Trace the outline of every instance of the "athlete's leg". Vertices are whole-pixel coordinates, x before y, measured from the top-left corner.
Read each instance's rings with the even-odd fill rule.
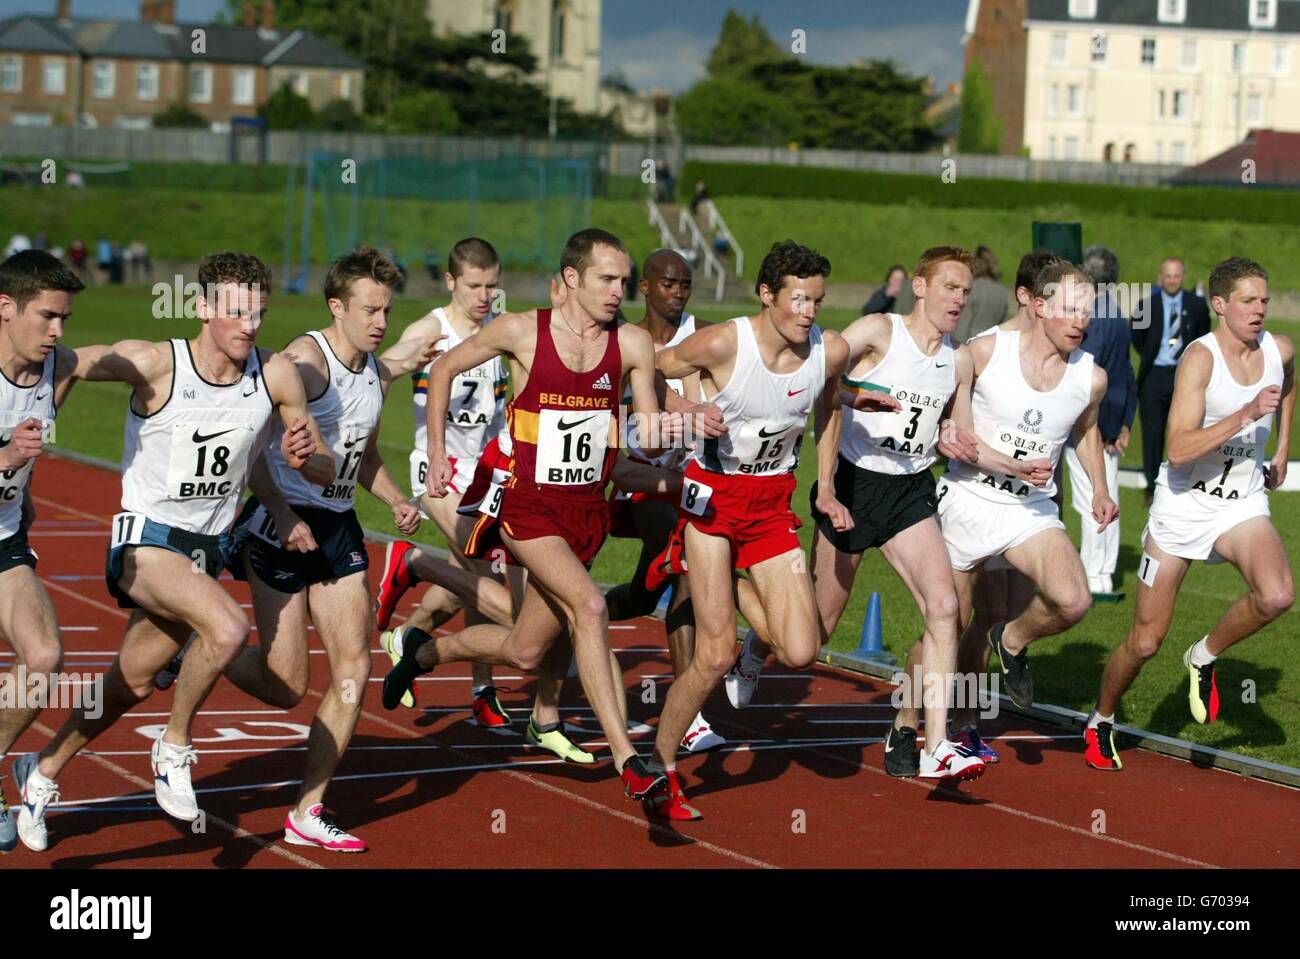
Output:
[[[987,632],[969,628],[960,634],[957,652],[957,668],[960,675],[978,676],[983,674],[987,667]],[[988,577],[989,573],[978,565],[969,570],[952,569],[953,582],[958,602],[958,623],[973,622],[977,611],[977,597],[980,581]],[[979,716],[975,704],[957,705],[953,712],[953,726],[962,726],[974,724]],[[912,712],[909,717],[915,722],[916,713]],[[900,714],[900,725],[912,725],[903,722]],[[909,672],[913,667],[909,658]]]
[[[290,710],[299,703],[307,691],[310,675],[308,624],[308,593],[305,589],[292,594],[279,591],[266,584],[256,572],[248,558],[250,548],[245,547],[243,561],[252,598],[253,611],[258,633],[258,645],[246,645],[225,670],[225,675],[241,690],[269,705]]]
[[[370,673],[371,659],[368,642],[375,629],[369,599],[368,575],[363,570],[333,581],[317,583],[308,587],[307,599],[312,621],[329,660],[330,683],[317,710],[308,738],[305,771],[295,811],[300,818],[318,803],[323,803],[326,788],[355,730]]]
[[[643,543],[635,573],[630,582],[612,588],[605,596],[611,621],[619,621],[653,614],[662,595],[668,584],[667,580],[655,591],[646,590],[645,577],[651,563],[666,547],[677,523],[677,511],[673,504],[662,500],[650,499],[628,504],[638,536]]]
[[[761,601],[769,634],[768,639],[779,661],[787,667],[800,670],[809,668],[815,661],[821,646],[822,634],[811,577],[808,573],[805,554],[800,547],[750,566],[750,578]]]
[[[1216,540],[1214,550],[1240,571],[1250,590],[1230,607],[1209,634],[1206,643],[1207,652],[1216,657],[1228,648],[1262,629],[1290,609],[1294,601],[1293,577],[1285,548],[1275,527],[1268,517],[1257,516],[1235,526]]]
[[[1006,559],[1038,586],[1038,591],[1023,613],[1008,622],[1002,634],[1002,645],[1013,656],[1037,639],[1060,634],[1080,621],[1091,607],[1091,598],[1081,560],[1064,530],[1049,527],[1005,552]]]
[[[46,689],[51,696],[56,691],[48,686],[49,677],[61,667],[63,654],[59,628],[52,604],[32,567],[21,565],[0,573],[0,639],[8,642],[15,654],[15,662],[7,677],[12,689],[19,690],[32,688],[19,680],[17,671],[22,668],[29,679],[36,676],[46,677]],[[4,755],[21,734],[28,728],[40,710],[19,694],[12,705],[0,708],[0,756]]]
[[[1101,717],[1113,717],[1123,695],[1131,685],[1145,662],[1157,653],[1171,624],[1176,597],[1192,561],[1166,553],[1148,536],[1143,551],[1158,564],[1151,586],[1139,577],[1133,622],[1125,641],[1115,648],[1105,665],[1095,710]]]

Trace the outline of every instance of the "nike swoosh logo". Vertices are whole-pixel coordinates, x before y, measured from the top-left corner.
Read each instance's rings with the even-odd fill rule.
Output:
[[[787,391],[787,397],[793,397],[807,390],[807,387],[798,391]]]
[[[39,393],[36,397],[36,401],[42,401],[50,395],[49,390],[43,393]]]
[[[590,420],[596,418],[592,415],[572,423],[565,423],[562,417],[558,425],[561,430],[568,430],[576,427]]]
[[[356,444],[361,442],[367,438],[367,436],[364,436],[353,439],[351,442],[345,441],[344,445],[346,449],[350,449]]]
[[[761,427],[758,434],[761,437],[768,438],[783,434],[786,429],[778,429],[774,432],[768,433]]]
[[[935,363],[936,368],[946,368],[948,364],[941,364]]]
[[[196,428],[192,438],[194,443],[199,444],[205,443],[218,437],[235,431],[235,427],[206,436],[201,435]]]

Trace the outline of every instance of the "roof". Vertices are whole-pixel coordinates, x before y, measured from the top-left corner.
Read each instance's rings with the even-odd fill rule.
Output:
[[[287,31],[191,23],[173,24],[74,18],[63,22],[54,17],[24,16],[0,20],[0,51],[78,54],[89,57],[233,63],[364,69],[364,63],[318,35],[302,30]],[[192,49],[193,31],[200,29],[205,33],[205,53],[195,53]]]
[[[1251,131],[1242,142],[1200,164],[1181,171],[1173,181],[1177,183],[1226,183],[1241,184],[1245,160],[1254,161],[1255,182],[1260,185],[1277,186],[1300,186],[1300,133],[1263,129]]]
[[[1094,18],[1070,17],[1068,0],[1028,0],[1028,20],[1057,21],[1079,24],[1130,25],[1172,29],[1205,29],[1265,33],[1300,33],[1300,0],[1277,0],[1276,26],[1269,28],[1252,28],[1249,22],[1249,0],[1186,0],[1186,21],[1178,24],[1161,22],[1157,15],[1159,0],[1096,0],[1097,12]]]

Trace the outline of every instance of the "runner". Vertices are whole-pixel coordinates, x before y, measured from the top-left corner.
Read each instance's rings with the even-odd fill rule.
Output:
[[[81,281],[57,259],[42,250],[19,251],[0,264],[0,426],[0,639],[14,651],[14,662],[3,679],[12,689],[54,692],[63,654],[58,622],[48,595],[35,573],[38,558],[28,544],[28,534],[36,513],[29,488],[35,464],[46,442],[52,441],[55,417],[72,386],[77,355],[57,343],[72,312],[73,297],[85,287]],[[0,759],[33,722],[45,702],[22,699],[0,706]],[[6,803],[0,775],[0,852],[14,849],[18,842],[17,819]],[[28,684],[37,677],[47,677],[43,687]]]
[[[1212,630],[1184,651],[1183,662],[1189,678],[1188,702],[1194,721],[1204,724],[1216,721],[1220,705],[1214,670],[1215,659],[1230,647],[1252,636],[1291,608],[1294,600],[1293,578],[1286,550],[1271,519],[1267,491],[1280,488],[1286,477],[1295,389],[1294,346],[1290,339],[1263,330],[1270,299],[1266,269],[1250,259],[1234,257],[1217,264],[1209,278],[1210,306],[1221,320],[1213,331],[1190,344],[1179,361],[1168,428],[1167,461],[1161,466],[1143,543],[1134,621],[1126,640],[1112,652],[1104,671],[1097,703],[1085,727],[1085,761],[1102,771],[1123,769],[1113,738],[1113,724],[1118,704],[1145,662],[1158,652],[1170,628],[1176,598],[1192,561],[1229,562],[1240,572],[1250,590],[1223,614]],[[1265,464],[1265,451],[1276,419],[1279,440],[1272,460]]]
[[[611,665],[605,602],[587,570],[608,533],[609,515],[603,491],[615,458],[616,402],[625,376],[629,377],[642,435],[680,436],[681,416],[659,415],[654,394],[654,353],[649,334],[628,324],[614,322],[630,267],[626,250],[615,236],[592,228],[570,237],[560,262],[566,297],[559,309],[502,315],[438,361],[431,372],[428,413],[430,466],[426,489],[436,498],[447,494],[453,474],[443,438],[452,377],[499,356],[510,356],[516,392],[509,409],[513,469],[499,511],[503,543],[530,573],[514,628],[485,624],[434,639],[418,628],[406,632],[402,657],[384,682],[384,707],[393,709],[416,676],[440,663],[478,660],[535,670],[568,621],[582,684],[608,742],[628,796],[639,799],[663,782],[664,775],[651,773],[628,741],[622,678]]]
[[[305,769],[296,804],[284,819],[285,842],[341,852],[365,852],[367,843],[341,829],[324,806],[326,790],[355,729],[370,672],[370,637],[374,634],[364,536],[353,505],[358,484],[391,507],[395,527],[402,533],[415,532],[421,517],[388,471],[379,452],[379,419],[391,380],[423,365],[433,353],[433,337],[407,343],[405,362],[373,358],[386,333],[399,269],[374,249],[364,246],[333,261],[324,280],[324,298],[333,323],[324,331],[311,331],[292,340],[280,355],[295,365],[309,396],[308,409],[339,466],[327,485],[308,483],[280,454],[279,430],[274,430],[249,479],[254,496],[245,503],[235,531],[233,574],[250,584],[259,644],[245,647],[224,671],[241,690],[272,706],[289,710],[303,700],[310,678],[308,623],[313,624],[328,658],[331,682],[317,709],[306,746]]]
[[[1023,709],[1033,703],[1033,687],[1025,649],[1033,641],[1063,632],[1083,618],[1092,603],[1079,555],[1070,542],[1052,497],[1056,494],[1054,472],[1066,439],[1073,431],[1080,460],[1094,481],[1093,517],[1102,530],[1118,517],[1118,508],[1106,491],[1100,434],[1095,428],[1098,407],[1106,389],[1106,375],[1079,346],[1092,314],[1093,289],[1083,272],[1063,261],[1045,267],[1034,282],[1034,326],[1030,333],[1002,330],[969,343],[976,378],[970,404],[970,422],[963,422],[964,403],[955,407],[957,425],[974,433],[981,447],[978,466],[956,459],[938,485],[939,521],[951,557],[962,622],[969,616],[974,575],[991,556],[1004,555],[1010,565],[1024,574],[1039,590],[1022,614],[992,627],[987,646],[976,645],[968,632],[959,646],[958,673],[972,677],[986,670],[990,649],[996,653],[1010,699]]]
[[[253,345],[270,295],[271,272],[258,258],[243,253],[217,253],[201,260],[197,277],[205,292],[195,300],[202,326],[196,337],[155,343],[135,340],[78,349],[75,379],[125,382],[133,388],[125,425],[122,509],[112,520],[106,568],[107,588],[121,607],[132,610],[120,653],[104,680],[102,711],[95,719],[77,708],[42,752],[18,759],[13,770],[23,800],[18,819],[19,838],[34,851],[46,849],[45,809],[58,795],[56,779],[75,754],[154,691],[154,678],[192,633],[197,634],[177,681],[169,721],[150,749],[156,799],[167,814],[190,822],[200,815],[189,769],[199,758],[190,741],[192,721],[225,668],[235,657],[249,635],[249,624],[238,603],[216,581],[228,558],[234,515],[263,431],[277,415],[285,427],[281,448],[287,462],[315,484],[327,484],[335,475],[335,464],[308,412],[302,381],[292,363]]]
[[[829,485],[833,474],[840,408],[835,383],[845,371],[849,348],[838,334],[814,326],[831,265],[825,257],[790,240],[773,245],[759,269],[756,290],[764,309],[757,315],[700,330],[680,344],[660,351],[656,365],[665,377],[678,379],[698,374],[704,397],[721,409],[725,433],[696,447],[686,468],[680,516],[673,543],[684,547],[696,627],[694,654],[687,669],[678,671],[664,704],[658,728],[653,769],[668,776],[668,789],[652,798],[651,809],[660,816],[680,820],[700,819],[702,814],[688,802],[674,764],[678,745],[707,697],[735,661],[735,570],[747,570],[765,618],[763,628],[782,663],[797,670],[810,667],[821,644],[813,588],[797,533],[800,521],[789,508],[807,415],[816,407],[819,478]],[[846,529],[853,523],[846,510],[835,503],[835,529]]]

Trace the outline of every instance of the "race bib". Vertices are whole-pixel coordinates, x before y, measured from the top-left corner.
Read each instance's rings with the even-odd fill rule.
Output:
[[[504,490],[500,483],[492,482],[478,507],[479,513],[494,517],[498,516],[502,502]]]
[[[323,488],[321,494],[322,498],[351,503],[354,499],[357,479],[360,463],[365,454],[369,431],[352,428],[341,428],[331,447],[338,470],[334,481]]]
[[[751,420],[743,423],[739,429],[731,431],[732,443],[732,454],[737,461],[736,471],[741,474],[754,475],[787,473],[797,469],[805,422],[797,422],[785,427],[772,427],[766,423]]]
[[[254,430],[246,424],[180,422],[174,425],[167,477],[167,495],[169,500],[218,499],[241,493],[246,479],[250,451],[255,438]]]
[[[698,516],[704,516],[708,510],[714,490],[709,486],[701,481],[687,478],[683,480],[682,496],[680,505],[683,510]]]
[[[994,449],[1016,460],[1053,459],[1057,445],[1049,439],[1026,435],[1012,426],[999,426],[992,437],[981,437]],[[1048,488],[1034,487],[1017,476],[994,472],[982,472],[981,484],[1018,496],[1026,497],[1035,492],[1046,493]]]
[[[537,451],[534,480],[538,485],[584,485],[599,482],[602,476],[604,459],[608,447],[612,415],[609,410],[582,411],[543,409],[539,414]]]
[[[876,414],[872,427],[872,436],[880,449],[918,458],[927,455],[937,443],[940,420],[948,399],[947,395],[899,387],[891,391],[902,407],[899,412]]]
[[[112,517],[110,532],[110,549],[115,549],[127,545],[137,545],[141,543],[145,527],[146,517],[142,514],[131,512],[121,512]]]
[[[1216,450],[1195,461],[1189,489],[1201,494],[1202,499],[1213,499],[1219,502],[1237,500],[1249,493],[1260,465],[1261,443],[1238,436],[1224,443]]]
[[[278,537],[278,531],[273,519],[264,504],[260,504],[248,521],[246,527],[255,537],[277,548],[281,548],[282,544]]]

